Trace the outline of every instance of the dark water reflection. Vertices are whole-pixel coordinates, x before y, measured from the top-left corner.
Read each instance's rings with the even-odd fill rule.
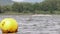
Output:
[[[4,34],[17,34],[15,33],[1,33]]]
[[[37,16],[25,15],[0,15],[0,21],[5,18],[10,18],[8,17],[16,19],[18,23],[19,26],[18,31],[18,32],[14,34],[60,34],[60,15],[56,15],[44,16]],[[3,34],[1,32],[0,30],[0,34]]]

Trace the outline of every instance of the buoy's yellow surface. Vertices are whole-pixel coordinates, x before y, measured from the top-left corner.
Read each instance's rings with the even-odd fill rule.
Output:
[[[3,33],[12,33],[17,32],[18,28],[18,25],[15,19],[11,18],[5,18],[5,19],[1,21],[0,26],[1,29]]]

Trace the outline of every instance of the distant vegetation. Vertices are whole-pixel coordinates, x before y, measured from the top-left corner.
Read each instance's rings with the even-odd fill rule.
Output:
[[[8,11],[9,12],[14,12],[23,13],[27,13],[40,14],[60,14],[60,0],[45,0],[45,1],[38,3],[29,3],[23,2],[25,3],[20,3],[16,2],[12,5],[0,6],[0,13],[4,13]]]

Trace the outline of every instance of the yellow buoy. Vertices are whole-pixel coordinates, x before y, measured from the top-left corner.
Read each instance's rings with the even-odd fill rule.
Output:
[[[0,27],[3,33],[13,33],[17,32],[18,28],[18,25],[15,19],[11,18],[6,18],[2,20],[0,24]]]

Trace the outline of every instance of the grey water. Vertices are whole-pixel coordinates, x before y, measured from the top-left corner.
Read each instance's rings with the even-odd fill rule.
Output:
[[[0,15],[0,21],[4,19],[5,18],[13,18],[17,20],[18,25],[19,25],[17,34],[60,34],[60,15],[56,15],[44,16],[38,16],[26,15]],[[0,34],[2,34],[1,30],[0,29]]]

